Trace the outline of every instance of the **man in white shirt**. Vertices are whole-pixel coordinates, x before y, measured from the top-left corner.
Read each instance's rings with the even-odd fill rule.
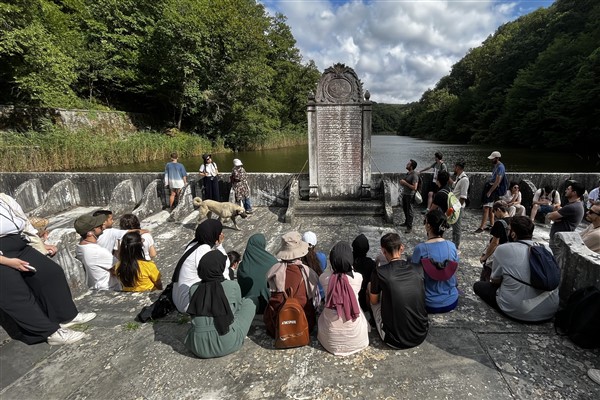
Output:
[[[589,193],[586,207],[588,208],[586,209],[591,209],[595,202],[596,202],[600,200],[600,182],[599,180],[597,187],[591,190]]]
[[[88,215],[82,215],[75,220],[74,226],[76,231],[81,237],[79,244],[76,247],[76,258],[82,262],[86,271],[88,288],[98,290],[120,290],[121,286],[114,272],[114,265],[117,261],[110,251],[98,244],[98,240],[103,234],[104,226],[106,219],[104,214],[94,216]]]
[[[114,222],[112,210],[97,210],[91,215],[96,216],[103,216],[105,219],[102,235],[98,237],[97,244],[110,252],[111,254],[116,256],[118,253],[120,242],[125,233],[135,231],[139,232],[142,235],[150,231],[143,229],[137,229],[125,230],[113,228]]]

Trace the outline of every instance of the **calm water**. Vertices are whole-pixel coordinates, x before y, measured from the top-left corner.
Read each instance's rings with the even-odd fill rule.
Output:
[[[440,150],[449,166],[458,160],[465,160],[467,171],[491,171],[491,164],[487,157],[492,151],[498,150],[503,154],[502,160],[508,171],[521,172],[600,172],[600,155],[585,156],[574,153],[563,153],[546,151],[482,145],[449,144],[400,136],[372,136],[372,172],[404,172],[406,163],[412,158],[418,162],[418,170],[434,162],[434,153]],[[308,147],[304,145],[280,149],[232,153],[214,154],[213,158],[221,172],[230,172],[233,158],[240,158],[248,172],[308,172]],[[164,165],[168,160],[145,163],[132,164],[94,169],[88,171],[105,172],[159,172],[164,170]],[[202,161],[201,157],[180,159],[189,173],[197,171]]]

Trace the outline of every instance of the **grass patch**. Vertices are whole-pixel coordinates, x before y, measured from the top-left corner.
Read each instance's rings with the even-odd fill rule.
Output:
[[[125,331],[134,331],[140,328],[141,326],[139,323],[135,322],[128,322],[123,327]]]

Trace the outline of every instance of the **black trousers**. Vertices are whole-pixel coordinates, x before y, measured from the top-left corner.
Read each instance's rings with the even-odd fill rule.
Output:
[[[481,298],[485,302],[489,305],[496,309],[496,310],[501,311],[497,303],[496,297],[496,293],[499,287],[498,285],[495,285],[489,282],[483,281],[479,281],[474,283],[473,288],[475,294]]]
[[[26,261],[37,269],[37,272],[22,272],[4,265],[0,265],[0,323],[12,338],[30,344],[42,342],[59,329],[59,323],[72,320],[78,312],[73,300],[64,272],[59,265],[27,244],[19,235],[10,235],[0,238],[0,248],[5,257],[16,258]]]
[[[205,200],[208,199],[218,201],[220,201],[219,185],[219,181],[218,177],[207,177],[209,176],[203,178],[203,183],[205,191]]]
[[[414,213],[413,207],[414,195],[403,195],[402,198],[402,205],[405,216],[405,221],[407,229],[412,229],[413,225]]]

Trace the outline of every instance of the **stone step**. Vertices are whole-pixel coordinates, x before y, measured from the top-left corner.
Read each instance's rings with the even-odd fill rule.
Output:
[[[349,215],[372,216],[383,216],[385,210],[383,202],[375,200],[369,201],[336,200],[316,201],[304,201],[300,200],[295,205],[295,216],[314,216]]]

